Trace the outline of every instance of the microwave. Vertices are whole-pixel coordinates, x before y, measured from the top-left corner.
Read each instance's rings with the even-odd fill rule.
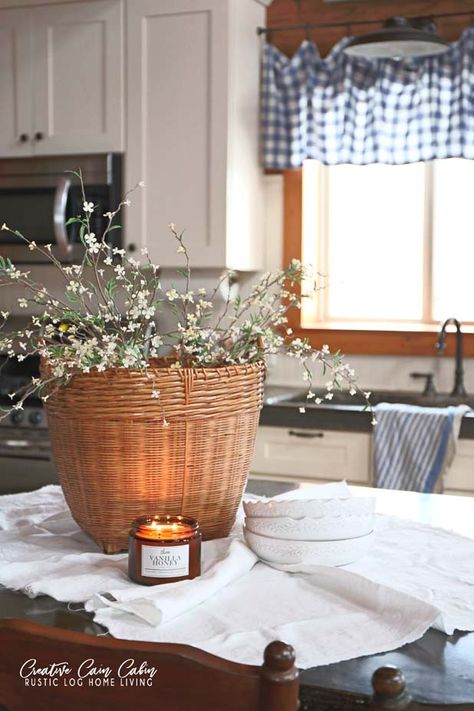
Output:
[[[86,198],[97,206],[91,216],[91,231],[100,237],[109,220],[103,214],[115,210],[122,198],[122,154],[109,153],[105,154],[67,155],[45,157],[0,159],[0,224],[6,223],[9,228],[20,231],[25,237],[39,245],[51,244],[51,252],[60,262],[76,262],[82,260],[84,251],[79,235],[79,223],[67,224],[69,219],[83,214],[83,198],[79,179],[69,171],[81,171],[85,188]],[[10,259],[14,264],[40,262],[49,262],[48,257],[37,250],[29,250],[27,244],[18,237],[5,230],[0,230],[0,256]],[[121,229],[114,229],[110,234],[110,247],[121,247]],[[114,219],[119,222],[120,214]]]

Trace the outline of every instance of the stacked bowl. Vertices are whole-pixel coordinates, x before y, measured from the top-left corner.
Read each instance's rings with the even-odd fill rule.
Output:
[[[360,558],[368,552],[374,537],[375,513],[375,497],[353,497],[349,495],[343,497],[320,498],[321,492],[317,498],[311,498],[311,491],[306,492],[309,498],[298,498],[304,492],[298,491],[291,499],[287,495],[272,499],[244,502],[245,518],[244,534],[247,544],[261,560],[274,567],[291,572],[310,572],[317,565],[334,566],[346,565]]]

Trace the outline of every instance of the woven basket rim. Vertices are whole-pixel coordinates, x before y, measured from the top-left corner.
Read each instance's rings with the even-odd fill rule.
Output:
[[[243,373],[251,371],[266,370],[267,366],[264,358],[251,363],[229,364],[218,366],[213,366],[207,367],[203,366],[175,368],[165,364],[168,359],[156,359],[152,358],[148,360],[149,366],[147,369],[118,367],[107,368],[103,371],[99,371],[93,367],[90,372],[86,373],[79,370],[71,376],[74,378],[81,376],[88,378],[92,377],[103,378],[107,377],[115,373],[120,374],[143,375],[147,372],[154,371],[159,371],[166,374],[182,374],[191,373],[203,375],[214,373],[218,375],[222,374],[237,373]],[[40,360],[43,367],[47,369],[48,365],[45,359],[41,356]]]

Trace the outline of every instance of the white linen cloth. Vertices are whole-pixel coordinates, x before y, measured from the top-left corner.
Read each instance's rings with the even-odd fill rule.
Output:
[[[187,643],[236,661],[259,664],[264,646],[277,637],[295,646],[299,667],[315,666],[394,649],[421,636],[431,624],[450,632],[455,628],[474,631],[474,541],[442,530],[392,517],[379,517],[375,544],[370,555],[346,568],[317,567],[311,575],[292,575],[256,562],[256,556],[241,542],[239,524],[229,538],[203,544],[203,575],[195,580],[147,588],[132,583],[127,577],[127,554],[104,556],[73,520],[59,487],[49,486],[37,492],[0,497],[0,583],[33,596],[46,593],[61,601],[81,602],[118,638]]]

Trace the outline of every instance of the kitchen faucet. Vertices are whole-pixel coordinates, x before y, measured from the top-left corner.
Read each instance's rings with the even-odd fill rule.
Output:
[[[463,396],[467,395],[464,385],[463,356],[463,342],[461,328],[461,323],[455,318],[452,317],[445,320],[438,335],[436,346],[438,353],[442,353],[445,349],[446,345],[446,328],[452,322],[456,328],[456,344],[455,367],[455,373],[454,386],[451,395],[456,396]]]

